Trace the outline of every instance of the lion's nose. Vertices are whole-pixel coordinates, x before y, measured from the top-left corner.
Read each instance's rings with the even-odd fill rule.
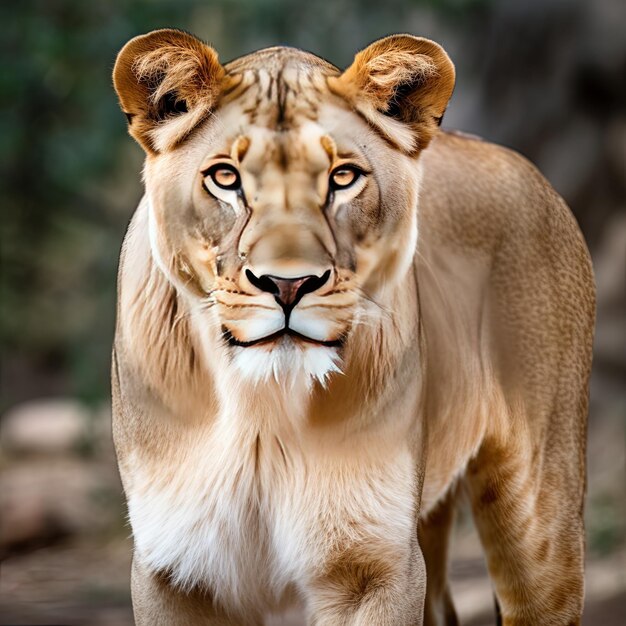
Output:
[[[247,268],[246,273],[247,278],[253,285],[262,290],[273,294],[279,305],[287,312],[294,308],[304,295],[315,291],[322,287],[329,279],[331,272],[329,269],[320,276],[310,275],[301,277],[289,278],[285,278],[266,274],[258,277],[251,271]]]

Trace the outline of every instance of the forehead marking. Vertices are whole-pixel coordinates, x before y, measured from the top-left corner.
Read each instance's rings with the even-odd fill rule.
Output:
[[[245,156],[250,146],[251,142],[249,136],[240,135],[233,144],[231,152],[234,161],[241,162]]]
[[[330,160],[331,164],[336,161],[337,157],[337,148],[335,143],[333,139],[328,135],[323,135],[320,139],[320,143],[328,155]]]
[[[239,89],[237,95],[241,98],[242,111],[250,125],[258,124],[277,130],[286,130],[290,127],[299,124],[300,120],[317,120],[320,97],[323,93],[320,87],[320,81],[315,81],[315,68],[290,64],[284,67],[244,69],[244,82],[247,89]],[[228,97],[228,101],[235,100]]]

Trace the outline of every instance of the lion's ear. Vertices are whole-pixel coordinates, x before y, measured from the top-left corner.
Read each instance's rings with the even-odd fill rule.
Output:
[[[193,36],[178,30],[162,29],[131,39],[118,54],[113,73],[113,81],[121,107],[129,122],[129,132],[148,153],[160,152],[176,144],[188,134],[210,111],[215,106],[222,88],[225,72],[214,50]]]
[[[413,154],[427,146],[439,125],[453,90],[455,79],[454,66],[443,48],[433,41],[408,35],[393,35],[375,42],[357,54],[351,66],[342,75],[328,79],[331,90],[345,98],[371,122],[381,129],[387,136],[404,150]]]

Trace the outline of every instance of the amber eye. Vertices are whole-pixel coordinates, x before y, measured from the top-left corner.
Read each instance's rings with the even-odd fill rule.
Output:
[[[219,163],[210,167],[204,174],[205,176],[209,176],[215,185],[226,190],[238,190],[241,186],[241,181],[239,173],[235,167],[226,163]]]
[[[340,190],[349,187],[357,181],[363,173],[360,170],[353,166],[341,166],[330,173],[330,186],[332,190]]]

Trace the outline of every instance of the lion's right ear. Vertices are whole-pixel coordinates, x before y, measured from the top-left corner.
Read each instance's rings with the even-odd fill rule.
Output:
[[[219,62],[216,51],[198,39],[184,32],[171,29],[162,29],[131,39],[118,54],[113,73],[113,80],[122,110],[127,116],[130,133],[148,153],[161,152],[179,143],[211,110],[217,102],[225,79],[225,70]]]

